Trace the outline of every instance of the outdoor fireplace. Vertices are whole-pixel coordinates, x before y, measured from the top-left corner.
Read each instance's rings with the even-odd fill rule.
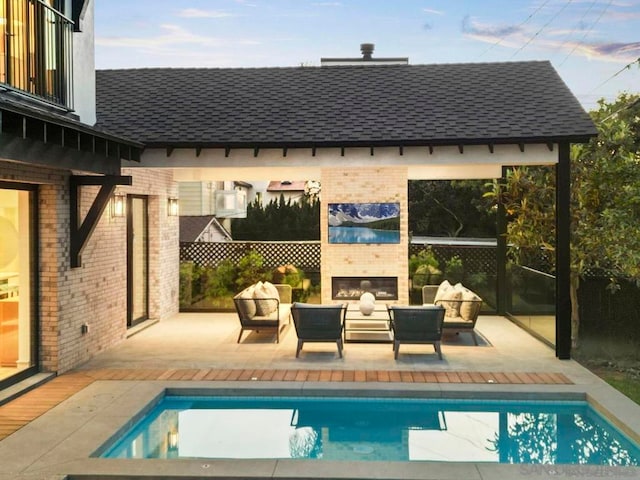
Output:
[[[332,277],[332,300],[358,300],[363,293],[370,292],[375,296],[376,300],[398,300],[398,284],[397,277]]]

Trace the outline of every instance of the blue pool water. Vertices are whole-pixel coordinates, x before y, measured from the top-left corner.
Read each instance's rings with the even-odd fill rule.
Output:
[[[640,448],[605,420],[585,402],[391,399],[264,397],[191,397],[167,396],[142,419],[106,449],[101,456],[109,458],[303,458],[323,460],[345,460],[479,462],[530,464],[584,464],[618,466],[640,465]]]

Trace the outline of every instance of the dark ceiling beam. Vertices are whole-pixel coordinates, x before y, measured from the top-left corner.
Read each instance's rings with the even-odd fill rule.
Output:
[[[132,185],[132,176],[110,175],[104,176],[70,176],[70,262],[73,269],[81,266],[81,253],[92,234],[108,204],[110,198],[117,185]],[[83,221],[80,221],[80,190],[81,186],[99,186],[100,188],[93,201]]]

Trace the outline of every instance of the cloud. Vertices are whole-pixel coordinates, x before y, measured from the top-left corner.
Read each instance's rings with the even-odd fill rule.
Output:
[[[312,3],[312,6],[319,7],[341,7],[343,3],[339,2],[318,2],[316,3]]]
[[[619,63],[629,63],[640,57],[640,42],[600,42],[576,40],[570,41],[560,39],[560,34],[568,33],[559,29],[543,35],[535,36],[535,40],[528,48],[555,52],[561,50],[572,56],[578,55],[595,60]],[[520,48],[533,38],[536,30],[527,30],[524,26],[496,25],[482,24],[473,20],[470,16],[465,16],[462,22],[462,32],[466,36],[485,43],[495,44],[500,43],[503,47]]]
[[[576,42],[567,44],[567,46],[587,57],[603,61],[618,62],[625,62],[629,63],[634,61],[640,57],[640,42],[622,43],[597,43]]]
[[[439,10],[431,9],[427,8],[423,8],[422,11],[428,14],[439,15],[444,15],[444,12]]]
[[[468,14],[463,18],[461,27],[463,34],[485,41],[492,42],[510,36],[519,34],[523,32],[522,26],[516,25],[496,25],[482,24],[473,20]]]
[[[203,10],[192,8],[181,10],[178,14],[179,17],[188,18],[222,18],[229,17],[234,16],[227,12],[220,11],[216,10]]]
[[[169,24],[160,25],[160,30],[166,32],[156,36],[148,37],[96,37],[96,44],[105,47],[132,47],[152,51],[159,49],[164,49],[186,44],[210,47],[225,45],[227,42],[221,39],[193,34],[181,26]]]

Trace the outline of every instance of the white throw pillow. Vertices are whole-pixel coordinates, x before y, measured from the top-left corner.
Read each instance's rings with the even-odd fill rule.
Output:
[[[239,299],[242,299],[238,304],[240,310],[243,317],[249,319],[253,318],[256,314],[256,307],[254,299],[253,301],[254,286],[250,286],[241,292],[238,296]]]
[[[274,284],[271,283],[267,281],[266,281],[262,283],[264,288],[270,293],[270,298],[274,298],[275,299],[280,300],[278,291]]]
[[[264,283],[258,282],[254,288],[253,297],[255,301],[256,311],[256,315],[261,316],[265,316],[271,313],[276,310],[278,301],[274,298],[268,287],[266,287]]]
[[[434,303],[438,301],[443,299],[444,295],[448,290],[452,289],[452,286],[448,280],[444,280],[439,286],[436,293],[434,300]]]

